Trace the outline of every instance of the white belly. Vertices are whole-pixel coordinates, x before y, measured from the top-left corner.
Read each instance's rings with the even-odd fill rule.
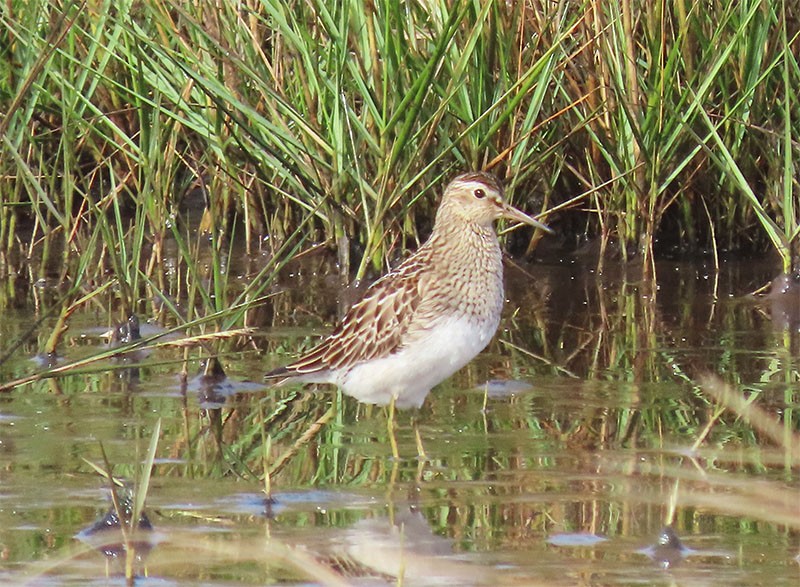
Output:
[[[338,377],[336,383],[348,394],[362,402],[378,404],[388,404],[394,396],[398,408],[417,407],[421,406],[430,389],[456,372],[486,347],[497,329],[497,321],[479,321],[465,317],[447,317],[431,329],[426,338],[419,338],[399,352],[384,358],[357,365]]]

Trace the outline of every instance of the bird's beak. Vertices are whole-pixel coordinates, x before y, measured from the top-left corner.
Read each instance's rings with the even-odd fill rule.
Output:
[[[555,234],[552,229],[519,210],[504,202],[502,205],[501,217],[510,220],[521,223],[527,224],[551,234]]]

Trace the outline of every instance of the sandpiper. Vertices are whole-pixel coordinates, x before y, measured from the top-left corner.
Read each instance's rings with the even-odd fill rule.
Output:
[[[431,388],[453,375],[487,346],[498,327],[504,299],[502,255],[493,224],[503,218],[552,232],[549,228],[505,202],[501,184],[494,176],[479,171],[458,175],[445,189],[430,237],[415,253],[370,286],[362,300],[351,307],[335,330],[316,347],[294,362],[267,373],[266,378],[338,385],[345,393],[363,402],[390,406],[390,410],[421,406]]]

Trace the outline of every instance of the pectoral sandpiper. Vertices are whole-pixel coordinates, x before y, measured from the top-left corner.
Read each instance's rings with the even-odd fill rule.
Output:
[[[370,286],[362,300],[351,307],[335,330],[317,346],[296,361],[267,374],[266,378],[338,385],[344,392],[363,402],[390,406],[392,417],[394,408],[420,407],[430,389],[456,372],[488,345],[498,326],[504,299],[502,256],[493,223],[502,218],[523,223],[551,232],[547,227],[505,202],[501,185],[491,174],[472,172],[457,176],[445,189],[431,236],[414,254]]]

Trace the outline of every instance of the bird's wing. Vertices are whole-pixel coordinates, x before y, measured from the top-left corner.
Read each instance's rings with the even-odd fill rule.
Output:
[[[363,299],[351,307],[335,330],[324,341],[294,362],[270,373],[270,377],[284,376],[288,377],[297,376],[328,370],[345,368],[367,360],[388,356],[397,350],[403,343],[404,336],[415,322],[415,316],[422,300],[421,294],[426,276],[423,267],[410,258],[394,271],[389,273],[370,286]]]

